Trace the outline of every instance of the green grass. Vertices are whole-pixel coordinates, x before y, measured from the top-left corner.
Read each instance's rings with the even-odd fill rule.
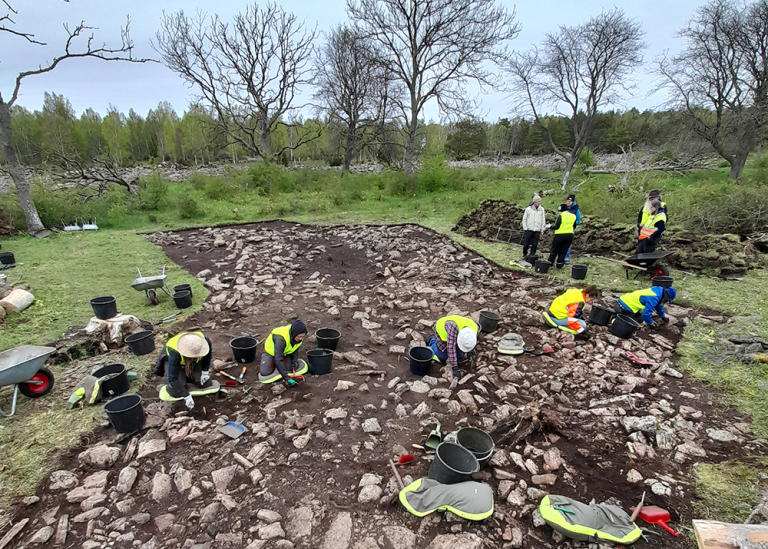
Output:
[[[768,477],[763,472],[768,464],[768,459],[764,455],[742,461],[733,461],[720,464],[699,464],[694,468],[697,500],[694,501],[694,509],[696,518],[704,520],[715,520],[724,522],[743,523],[761,500],[768,485]]]
[[[33,305],[22,313],[9,315],[0,326],[0,351],[24,344],[46,344],[59,340],[69,326],[85,326],[93,315],[89,299],[100,296],[115,295],[119,312],[134,315],[145,321],[156,321],[178,310],[170,297],[160,292],[160,305],[151,306],[143,293],[132,289],[131,282],[137,277],[136,266],[140,268],[144,276],[160,274],[163,264],[169,264],[166,271],[170,290],[175,284],[192,283],[195,306],[184,314],[194,314],[209,293],[197,279],[168,260],[164,253],[143,237],[132,231],[99,231],[93,232],[61,233],[42,240],[20,237],[4,242],[4,249],[13,250],[17,261],[24,265],[5,271],[9,282],[22,281],[29,284],[35,297]]]

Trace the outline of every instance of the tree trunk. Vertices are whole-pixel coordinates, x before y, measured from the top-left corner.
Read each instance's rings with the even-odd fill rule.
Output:
[[[50,234],[43,225],[32,199],[30,186],[23,169],[18,160],[16,152],[12,130],[10,106],[0,99],[0,132],[3,150],[11,178],[15,185],[18,197],[25,216],[27,231],[30,235],[44,237]]]
[[[266,114],[262,114],[258,122],[259,126],[260,149],[262,158],[268,161],[271,157],[271,137],[270,128]]]
[[[743,171],[749,154],[748,150],[738,152],[730,158],[729,162],[730,166],[729,179],[737,182],[741,180],[743,175]]]
[[[411,119],[409,121],[408,130],[406,138],[404,157],[404,165],[405,175],[409,177],[414,173],[414,164],[416,141],[416,133],[418,125],[418,113],[414,111],[411,115]]]
[[[345,149],[343,157],[343,162],[341,174],[342,179],[346,173],[349,172],[350,164],[355,152],[354,149],[354,139],[356,131],[355,127],[356,123],[350,123],[347,129],[345,144]]]
[[[565,157],[565,161],[562,172],[561,177],[561,188],[563,191],[565,190],[570,178],[570,175],[575,165],[577,157],[574,157],[574,155],[569,155]]]

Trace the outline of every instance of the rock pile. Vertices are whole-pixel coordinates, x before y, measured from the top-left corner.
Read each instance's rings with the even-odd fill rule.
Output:
[[[680,269],[718,276],[741,276],[751,269],[763,266],[765,259],[752,242],[742,242],[737,235],[726,234],[720,235],[698,234],[673,227],[664,232],[661,249],[674,252],[668,259],[669,264]],[[504,200],[486,200],[477,208],[461,218],[453,229],[460,234],[488,240],[501,240],[519,244],[522,240],[522,219],[524,208]],[[575,252],[592,254],[609,254],[615,252],[624,255],[633,255],[637,244],[637,230],[634,224],[615,224],[589,216],[583,216],[582,223],[577,229],[574,244]],[[540,248],[547,251],[552,237],[551,231],[546,231],[542,238]],[[552,224],[555,220],[555,212],[547,211],[547,220]]]

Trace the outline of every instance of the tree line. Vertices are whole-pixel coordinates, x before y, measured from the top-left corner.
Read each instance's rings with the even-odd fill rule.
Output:
[[[423,121],[425,105],[435,101],[444,115],[460,121],[451,128],[448,149],[463,154],[463,142],[481,138],[503,143],[510,153],[535,149],[537,145],[562,157],[562,186],[565,190],[572,170],[585,148],[613,133],[613,147],[641,133],[630,118],[654,118],[637,112],[602,112],[626,98],[635,71],[644,66],[645,34],[640,24],[615,7],[580,23],[558,27],[528,51],[511,48],[522,26],[515,13],[490,0],[347,0],[348,21],[323,33],[275,3],[249,5],[230,21],[204,14],[164,13],[152,44],[162,63],[181,77],[197,94],[195,105],[180,119],[161,104],[144,118],[130,111],[127,118],[111,110],[101,122],[115,132],[88,133],[99,122],[93,111],[58,128],[44,127],[45,146],[66,164],[68,154],[77,153],[76,163],[90,162],[88,155],[98,155],[99,161],[123,162],[123,157],[201,158],[221,156],[221,151],[269,160],[328,147],[328,140],[339,150],[343,174],[354,158],[373,152],[398,161],[407,175],[412,174],[430,131]],[[763,143],[768,110],[768,0],[752,0],[739,5],[727,0],[712,0],[697,9],[681,32],[683,50],[654,59],[651,67],[679,124],[730,164],[730,178],[740,179],[748,155]],[[0,95],[0,123],[5,161],[14,180],[31,233],[42,231],[20,163],[44,153],[23,149],[34,142],[33,121],[13,119],[37,117],[17,108],[11,113],[23,79],[54,70],[59,63],[84,56],[110,61],[147,62],[133,57],[128,24],[121,33],[121,45],[96,47],[90,28],[82,24],[67,32],[62,54],[46,65],[18,74],[9,100]],[[507,92],[515,105],[515,117],[484,128],[471,121],[480,106],[466,90],[469,82]],[[0,9],[0,30],[32,44],[41,44],[32,33],[16,28],[11,0],[3,0],[5,16]],[[66,101],[53,95],[45,99],[58,118],[68,118]],[[314,110],[314,119],[301,120],[308,109]],[[66,139],[76,145],[66,151]],[[305,92],[314,89],[311,101]]]

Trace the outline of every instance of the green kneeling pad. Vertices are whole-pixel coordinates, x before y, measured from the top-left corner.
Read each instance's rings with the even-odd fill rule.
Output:
[[[258,380],[263,384],[269,384],[283,379],[279,371],[276,368],[271,375],[266,376],[259,373]],[[308,365],[303,359],[298,359],[299,366],[299,370],[289,373],[288,376],[291,377],[302,375],[308,372]]]
[[[565,332],[570,333],[575,335],[579,333],[578,332],[569,328],[566,326],[561,326],[555,323],[550,315],[550,312],[544,311],[542,315],[546,324],[551,327],[556,328]]]
[[[601,540],[608,541],[618,544],[631,544],[638,540],[642,533],[638,526],[631,522],[629,516],[621,507],[605,503],[588,505],[564,496],[548,495],[543,498],[540,504],[539,510],[544,520],[553,528],[569,538],[582,541],[597,542]]]
[[[427,478],[421,478],[402,489],[399,495],[399,500],[408,511],[418,517],[423,517],[435,511],[449,511],[465,519],[476,521],[484,520],[492,515],[494,510],[493,491],[491,487],[485,484],[471,481],[454,484],[442,484],[435,480]]]
[[[218,381],[210,380],[210,385],[207,387],[201,388],[196,385],[190,383],[186,384],[186,389],[192,397],[215,394],[221,389],[220,383]],[[172,402],[184,400],[185,397],[174,397],[170,395],[167,388],[169,386],[165,385],[159,390],[159,396],[162,401],[168,402]]]

